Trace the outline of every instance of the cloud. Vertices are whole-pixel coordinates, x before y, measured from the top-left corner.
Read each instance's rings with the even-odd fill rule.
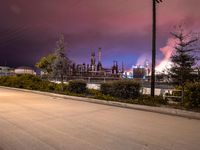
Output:
[[[17,5],[11,5],[10,8],[11,11],[15,14],[19,15],[21,12],[21,10],[19,6]]]
[[[33,65],[36,59],[53,50],[59,33],[65,33],[65,38],[69,44],[69,48],[71,51],[69,55],[77,62],[87,61],[89,58],[91,48],[103,47],[103,52],[105,55],[105,63],[112,62],[113,59],[124,59],[129,64],[136,64],[137,58],[145,54],[150,58],[151,50],[151,29],[152,19],[151,15],[152,9],[150,0],[142,0],[138,1],[128,0],[83,0],[85,1],[79,0],[36,0],[32,1],[22,0],[11,0],[3,2],[0,6],[0,17],[3,21],[0,25],[1,41],[7,41],[6,44],[1,45],[0,50],[0,60],[5,59],[5,58],[11,61],[10,55],[4,55],[5,53],[11,53],[17,57],[12,57],[12,65],[27,63]],[[158,5],[158,48],[165,44],[169,36],[169,28],[181,21],[190,22],[190,27],[199,31],[200,25],[199,21],[200,17],[199,8],[198,9],[199,0],[167,0]],[[33,59],[28,59],[32,61],[23,60],[23,54],[26,53],[28,57],[36,57]],[[26,29],[18,31],[16,28],[21,26]],[[161,50],[157,55],[162,55]],[[123,58],[118,57],[123,56]]]

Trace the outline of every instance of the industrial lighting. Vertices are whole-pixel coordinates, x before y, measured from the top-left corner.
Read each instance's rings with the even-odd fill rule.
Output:
[[[163,0],[156,0],[157,3],[163,2]]]

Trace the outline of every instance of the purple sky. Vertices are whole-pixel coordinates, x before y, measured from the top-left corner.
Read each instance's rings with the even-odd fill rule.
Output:
[[[102,47],[103,57],[102,59],[103,65],[107,67],[111,65],[113,60],[124,61],[127,68],[136,63],[138,58],[142,56],[149,58],[151,58],[151,0],[5,0],[1,0],[0,11],[0,16],[1,20],[0,27],[0,65],[4,65],[6,61],[8,66],[19,66],[24,65],[32,66],[38,61],[40,57],[54,51],[56,41],[60,33],[64,33],[66,42],[67,42],[69,51],[68,54],[69,58],[78,63],[89,62],[91,49],[95,49],[97,52],[98,47]],[[200,27],[200,0],[163,0],[164,2],[158,5],[158,61],[163,58],[162,54],[159,49],[165,46],[170,35],[169,33],[173,26],[180,23],[185,22],[188,28],[199,31]]]

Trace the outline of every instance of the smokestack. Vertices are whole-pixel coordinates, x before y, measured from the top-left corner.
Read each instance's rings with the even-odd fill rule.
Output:
[[[95,52],[93,48],[91,51],[91,57],[95,57]]]
[[[101,48],[99,48],[98,53],[98,62],[101,63],[101,59],[102,55]]]
[[[114,68],[116,65],[116,61],[114,59],[113,64]]]
[[[92,48],[91,55],[91,66],[95,65],[95,52]]]
[[[124,73],[124,64],[122,60],[122,73]]]

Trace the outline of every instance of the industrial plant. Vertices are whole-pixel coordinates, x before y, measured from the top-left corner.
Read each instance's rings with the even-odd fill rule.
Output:
[[[84,64],[79,64],[73,63],[70,70],[70,74],[71,76],[82,77],[122,77],[122,76],[124,72],[124,68],[123,63],[121,67],[120,68],[117,61],[113,61],[113,64],[111,68],[105,68],[102,63],[102,50],[100,47],[98,50],[98,55],[96,59],[96,54],[94,50],[92,50],[91,55],[90,62],[89,64],[83,63]]]
[[[133,65],[132,68],[128,69],[125,70],[124,64],[122,61],[119,65],[118,61],[114,60],[112,66],[109,68],[104,67],[102,61],[102,48],[98,48],[97,55],[96,54],[95,50],[91,50],[90,60],[88,61],[91,63],[87,63],[77,64],[74,62],[70,65],[69,71],[67,74],[67,80],[74,79],[86,79],[90,78],[91,80],[95,78],[97,80],[107,79],[108,80],[116,80],[121,78],[136,79],[147,79],[147,78],[150,74],[150,68],[147,59],[143,65]],[[15,68],[10,68],[6,66],[1,66],[0,69],[0,76],[7,76],[21,74],[44,75],[43,74],[45,73],[43,71],[29,67],[25,66],[23,66]]]

